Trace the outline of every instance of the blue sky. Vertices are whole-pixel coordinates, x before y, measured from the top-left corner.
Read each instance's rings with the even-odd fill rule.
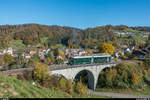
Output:
[[[150,0],[0,0],[0,25],[3,25],[7,24],[12,25],[19,24],[34,23],[48,25],[55,25],[68,26],[80,28],[84,29],[89,27],[93,27],[105,25],[109,24],[114,25],[118,25],[122,24],[130,26],[150,26]]]

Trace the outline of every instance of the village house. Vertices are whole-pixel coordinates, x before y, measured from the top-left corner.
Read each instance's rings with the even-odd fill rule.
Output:
[[[39,50],[38,54],[39,52],[39,57],[46,55],[45,54],[44,50]]]
[[[98,54],[99,52],[99,50],[92,49],[93,53],[94,54]]]
[[[116,49],[113,55],[112,56],[113,58],[117,58],[121,55],[119,54],[124,55],[124,50]]]
[[[126,32],[114,32],[115,34],[124,35],[134,35],[138,33]]]
[[[130,53],[131,52],[130,48],[126,48],[125,50],[124,48],[124,53]]]
[[[26,59],[30,59],[31,58],[30,53],[30,51],[29,50],[25,50],[24,54],[23,52],[23,57]]]
[[[30,56],[32,56],[37,53],[37,50],[30,50]]]
[[[81,49],[66,49],[65,55],[71,56],[72,55],[78,56],[78,55],[82,56],[80,55],[86,55],[88,52],[86,50],[79,48]]]
[[[79,55],[81,55],[79,56],[87,54],[87,52],[88,51],[83,50],[79,51]]]

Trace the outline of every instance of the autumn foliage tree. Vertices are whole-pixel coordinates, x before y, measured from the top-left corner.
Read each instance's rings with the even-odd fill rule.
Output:
[[[102,53],[107,53],[111,55],[114,53],[115,48],[112,44],[106,43],[102,43],[100,46],[99,51]]]
[[[93,54],[93,51],[90,49],[88,49],[88,53],[91,54]]]
[[[5,53],[2,58],[2,62],[4,63],[4,69],[7,70],[8,70],[8,65],[12,63],[14,61],[14,57],[11,55],[7,53]]]
[[[99,76],[98,83],[98,85],[96,86],[103,88],[101,87],[106,88],[142,88],[144,85],[144,81],[145,83],[144,79],[148,77],[147,73],[145,74],[144,75],[145,71],[143,65],[144,64],[138,63],[133,62],[131,63],[121,63],[115,66],[117,67],[113,68],[107,69],[106,70],[101,72]]]
[[[34,64],[34,68],[33,75],[34,79],[38,81],[43,84],[43,83],[50,75],[50,70],[46,64],[43,64],[39,62],[35,62]]]
[[[63,54],[64,56],[64,52],[62,50],[58,50],[58,55],[62,56]]]

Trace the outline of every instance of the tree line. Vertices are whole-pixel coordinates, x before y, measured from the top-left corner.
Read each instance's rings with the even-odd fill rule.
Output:
[[[101,42],[106,42],[111,43],[115,46],[118,47],[122,45],[123,44],[132,45],[130,44],[136,41],[130,41],[134,39],[130,39],[130,40],[128,38],[122,39],[124,41],[120,41],[120,36],[116,35],[118,34],[113,34],[113,30],[121,31],[125,31],[131,29],[137,30],[140,31],[145,31],[150,32],[149,27],[129,27],[124,25],[114,26],[111,25],[101,26],[93,28],[88,28],[84,30],[76,28],[63,26],[59,26],[53,25],[55,26],[50,26],[35,24],[25,24],[21,25],[6,25],[0,26],[0,47],[1,49],[6,48],[11,44],[11,41],[16,40],[22,40],[22,43],[26,46],[30,46],[28,45],[35,46],[39,44],[40,44],[42,48],[47,48],[53,46],[54,46],[57,44],[62,44],[70,48],[80,48],[78,47],[85,48],[98,48],[98,44]]]

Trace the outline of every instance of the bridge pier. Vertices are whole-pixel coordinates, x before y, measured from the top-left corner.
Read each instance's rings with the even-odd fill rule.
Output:
[[[95,90],[97,85],[99,73],[96,73],[98,74],[94,76],[95,78],[94,82],[94,86],[93,90]]]

